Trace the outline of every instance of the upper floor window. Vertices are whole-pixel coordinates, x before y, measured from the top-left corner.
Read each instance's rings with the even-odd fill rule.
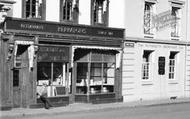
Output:
[[[182,9],[185,3],[184,1],[176,0],[169,0],[169,1],[171,5],[171,14],[172,18],[171,27],[171,37],[174,37],[175,39],[179,37],[180,37],[181,24],[182,14]]]
[[[45,19],[45,0],[23,0],[23,17],[26,18],[32,18]]]
[[[92,25],[99,25],[108,26],[108,18],[109,0],[92,0],[92,5],[91,10],[92,8],[91,15],[92,16],[91,21]]]
[[[60,5],[61,5],[60,10],[60,21],[72,22],[73,23],[78,23],[79,6],[79,0],[61,0]]]
[[[149,35],[153,34],[153,17],[154,13],[153,15],[155,8],[155,3],[149,2],[145,2],[144,11],[144,34],[149,34]]]
[[[171,25],[171,36],[174,37],[179,37],[180,33],[179,31],[180,29],[180,18],[181,20],[180,15],[180,8],[176,7],[172,7],[171,14],[173,21]]]

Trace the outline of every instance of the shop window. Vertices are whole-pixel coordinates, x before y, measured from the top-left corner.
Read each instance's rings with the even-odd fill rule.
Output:
[[[76,89],[76,93],[81,94],[87,94],[87,90],[88,78],[88,63],[77,63],[77,74]]]
[[[61,4],[60,11],[60,21],[68,22],[77,23],[78,23],[79,7],[79,0],[61,0],[60,3],[61,3],[60,6]]]
[[[177,52],[170,52],[169,61],[169,79],[175,79],[175,75],[176,65],[177,56]]]
[[[155,9],[155,3],[149,2],[145,2],[144,9],[144,34],[153,35],[153,17]]]
[[[171,37],[179,37],[180,35],[180,18],[181,20],[180,15],[180,11],[181,11],[179,7],[172,7],[171,14],[173,22],[171,24]]]
[[[92,18],[92,24],[95,25],[99,25],[108,26],[108,14],[109,4],[109,0],[92,0],[92,14],[91,12],[92,16],[91,14]]]
[[[69,82],[69,78],[67,74],[68,72],[67,63],[51,62],[38,62],[37,69],[38,69],[37,74],[37,91],[40,90],[41,86],[45,83],[47,86],[48,84],[48,96],[56,96],[65,95],[67,94],[66,90],[70,90],[69,87],[70,89],[71,82]]]
[[[77,74],[76,89],[76,93],[79,94],[92,94],[109,93],[114,92],[115,70],[115,55],[113,54],[105,53],[101,53],[97,51],[92,51],[94,52],[90,52],[90,61],[82,62],[78,62],[77,65]]]
[[[23,0],[23,17],[25,18],[29,18],[44,19],[45,17],[45,0]]]
[[[142,69],[142,78],[143,80],[147,80],[150,79],[151,64],[151,59],[152,51],[147,51],[145,50],[143,54],[143,58]]]

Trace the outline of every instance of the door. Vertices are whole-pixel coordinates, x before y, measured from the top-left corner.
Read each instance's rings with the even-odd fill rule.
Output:
[[[159,81],[159,85],[160,89],[158,90],[160,90],[160,94],[159,94],[161,99],[166,98],[167,94],[166,87],[166,75],[165,66],[166,68],[165,63],[166,65],[165,57],[161,56],[160,56],[158,60],[158,67]]]
[[[27,98],[27,84],[29,80],[29,70],[28,66],[29,62],[28,55],[28,46],[26,45],[18,45],[17,53],[16,56],[15,67],[13,71],[13,106],[16,107],[22,107],[26,106]]]
[[[20,107],[21,105],[21,101],[22,103],[21,98],[21,86],[20,88],[21,83],[19,75],[19,69],[14,69],[13,72],[13,106],[16,107]]]

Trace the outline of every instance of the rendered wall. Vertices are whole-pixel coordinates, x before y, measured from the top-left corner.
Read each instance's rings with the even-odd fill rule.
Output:
[[[176,98],[184,97],[185,77],[185,46],[177,45],[162,44],[146,43],[136,43],[135,42],[134,47],[126,47],[124,44],[123,59],[123,65],[122,79],[123,81],[122,92],[124,99],[125,102],[130,101],[144,100],[161,99],[168,99],[172,97],[178,97]],[[149,71],[150,71],[149,80],[142,80],[142,64],[143,50],[152,50],[153,54],[151,58],[151,63],[152,65]],[[170,51],[173,51],[178,52],[176,67],[176,72],[177,72],[174,80],[170,79],[169,78],[169,57]],[[158,57],[159,57],[163,55],[166,59],[165,68],[165,74],[163,75],[159,75],[158,72]]]
[[[125,20],[126,36],[129,37],[136,37],[145,38],[143,37],[147,35],[144,35],[143,27],[144,25],[144,2],[146,1],[142,0],[136,0],[130,1],[132,0],[126,0],[125,3]],[[182,5],[181,18],[181,26],[180,37],[180,41],[186,41],[186,33],[187,25],[186,27],[187,22],[187,18],[186,17],[188,13],[187,14],[187,9],[186,9],[188,4],[187,1],[189,0],[181,0],[185,2],[185,3],[186,4]],[[158,0],[158,2],[156,2],[155,9],[155,15],[159,15],[158,16],[162,13],[170,10],[171,12],[171,2],[170,2],[167,0]],[[171,27],[169,26],[165,27],[163,29],[157,30],[154,29],[155,31],[153,38],[158,39],[167,40],[171,40],[171,34],[170,36],[171,31]]]

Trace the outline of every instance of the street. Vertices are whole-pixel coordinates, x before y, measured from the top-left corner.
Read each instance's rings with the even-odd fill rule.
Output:
[[[183,103],[181,104],[162,105],[154,106],[135,107],[129,108],[125,108],[125,107],[113,109],[108,109],[89,111],[82,112],[68,113],[59,114],[49,115],[50,114],[45,115],[25,117],[22,118],[25,119],[67,119],[171,119],[190,119],[190,103]]]

